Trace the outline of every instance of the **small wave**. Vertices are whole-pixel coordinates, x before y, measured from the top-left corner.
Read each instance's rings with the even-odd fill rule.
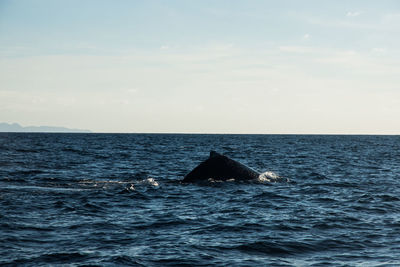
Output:
[[[382,200],[380,201],[387,202],[395,202],[400,201],[400,199],[397,197],[392,195],[384,194],[385,195],[381,195],[377,196]]]
[[[12,262],[11,264],[23,265],[26,264],[40,265],[55,264],[71,264],[71,262],[78,263],[76,262],[81,262],[89,259],[91,256],[89,255],[77,252],[72,252],[70,253],[58,253],[44,254],[37,257],[32,258],[18,259]]]
[[[83,156],[88,156],[92,154],[90,152],[83,149],[79,149],[70,147],[66,147],[61,150],[63,152],[77,154]]]
[[[0,224],[0,228],[5,230],[18,231],[26,231],[45,232],[49,232],[54,231],[54,228],[52,227],[47,227],[39,226],[31,224],[21,223],[12,223],[6,222]]]
[[[351,250],[356,249],[361,249],[365,244],[359,241],[347,243],[340,240],[330,239],[314,242],[304,242],[292,241],[280,242],[258,241],[256,242],[243,244],[236,246],[231,247],[231,249],[236,249],[247,253],[251,253],[271,255],[296,255],[313,252],[332,250],[343,249],[347,249]]]
[[[11,174],[15,176],[33,176],[44,173],[42,170],[32,169],[34,170],[17,170],[12,172]]]
[[[259,241],[258,242],[243,244],[232,248],[248,253],[253,253],[271,255],[296,255],[304,253],[313,252],[311,251],[316,251],[319,249],[315,245],[302,242],[285,242],[279,243],[277,242]]]
[[[139,263],[140,262],[135,261],[135,259],[131,257],[123,255],[119,256],[116,256],[112,257],[104,262],[110,262],[112,265],[117,264],[115,265],[128,266],[146,266]]]
[[[255,199],[262,199],[279,200],[289,200],[290,198],[291,197],[281,194],[279,194],[275,192],[263,192],[259,194],[254,196]]]
[[[41,150],[35,149],[26,149],[20,148],[22,149],[18,149],[14,150],[17,152],[30,153],[37,153],[41,152]]]
[[[324,180],[329,178],[324,175],[319,173],[313,172],[309,174],[308,177],[309,178],[317,180]]]

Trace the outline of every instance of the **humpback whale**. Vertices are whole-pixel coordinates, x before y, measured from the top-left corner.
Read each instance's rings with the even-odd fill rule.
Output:
[[[260,174],[254,170],[226,156],[220,154],[211,150],[209,158],[201,163],[185,176],[182,182],[187,183],[206,181],[210,178],[217,180],[221,180],[225,181],[230,179],[241,180],[250,180],[259,178]]]

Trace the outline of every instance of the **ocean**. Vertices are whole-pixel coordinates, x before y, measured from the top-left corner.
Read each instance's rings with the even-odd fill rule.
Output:
[[[182,134],[83,134],[41,133],[0,133],[0,266],[7,266],[400,266],[400,136],[314,135],[212,135]],[[180,182],[186,174],[208,157],[210,150],[215,150],[256,170],[278,176],[280,179],[253,181],[211,181],[200,184],[185,184]]]

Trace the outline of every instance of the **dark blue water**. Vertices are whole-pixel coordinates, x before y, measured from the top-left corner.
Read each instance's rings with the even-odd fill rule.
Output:
[[[159,266],[192,265],[203,266],[396,266],[400,265],[400,136],[226,135],[152,135],[130,134],[85,134],[1,133],[0,139],[0,265],[40,266],[44,265]],[[183,176],[208,156],[210,150],[216,150],[257,170],[273,172],[283,178],[275,182],[212,182],[200,185],[179,183]]]

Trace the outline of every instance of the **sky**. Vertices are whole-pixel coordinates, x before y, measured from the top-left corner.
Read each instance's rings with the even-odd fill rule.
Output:
[[[283,134],[400,134],[400,1],[392,0],[333,1],[201,0],[161,1],[41,0],[0,0],[0,122],[19,123],[24,126],[41,125],[88,129],[94,132],[148,133],[228,133]]]

